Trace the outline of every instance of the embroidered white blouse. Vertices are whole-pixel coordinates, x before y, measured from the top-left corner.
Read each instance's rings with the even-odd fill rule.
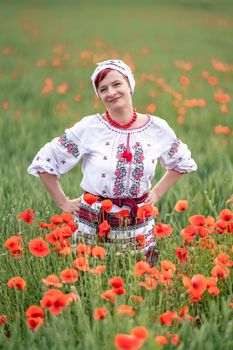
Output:
[[[28,170],[29,173],[36,176],[41,172],[46,172],[54,174],[58,177],[71,169],[82,159],[82,169],[83,177],[80,185],[83,190],[96,195],[111,198],[123,198],[127,197],[132,198],[140,197],[151,189],[151,181],[154,175],[158,159],[161,165],[167,169],[185,173],[195,171],[197,167],[186,144],[177,138],[174,132],[169,126],[165,120],[155,116],[150,116],[146,124],[139,128],[128,130],[122,130],[111,125],[99,114],[85,117],[71,128],[65,130],[63,135],[54,139],[49,143],[45,144],[38,152]],[[124,158],[123,153],[127,150],[132,155],[131,160]]]

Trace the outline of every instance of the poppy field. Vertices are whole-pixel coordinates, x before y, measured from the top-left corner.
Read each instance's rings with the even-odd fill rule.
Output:
[[[230,1],[200,0],[189,2],[183,0],[169,1],[119,1],[115,3],[106,0],[68,1],[19,1],[1,1],[0,24],[0,131],[0,196],[1,200],[0,223],[0,349],[40,349],[125,350],[180,349],[229,350],[233,348],[233,150],[233,105],[232,101],[233,63],[232,37],[233,33],[233,6]],[[144,220],[153,215],[155,222],[153,230],[159,250],[159,261],[153,266],[148,265],[143,254],[144,235],[136,236],[142,252],[131,251],[123,253],[115,246],[107,252],[102,242],[112,228],[105,221],[101,225],[94,245],[72,239],[77,226],[71,213],[61,213],[52,202],[39,180],[27,174],[27,169],[39,148],[85,116],[105,112],[101,103],[95,96],[90,79],[96,63],[109,58],[124,60],[134,71],[136,86],[133,98],[134,106],[138,112],[155,115],[165,119],[183,142],[188,144],[198,168],[196,172],[186,175],[152,207],[148,205],[141,206],[137,213],[138,218]],[[62,188],[71,199],[81,195],[81,163],[73,170],[61,177]],[[165,170],[157,166],[153,185],[159,180]],[[85,204],[93,206],[96,196],[86,195]],[[111,209],[111,201],[102,201],[102,209],[107,212]],[[122,222],[127,224],[127,212],[121,212]]]

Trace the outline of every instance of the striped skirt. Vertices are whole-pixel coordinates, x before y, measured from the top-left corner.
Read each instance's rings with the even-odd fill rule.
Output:
[[[100,217],[101,203],[96,202],[91,206],[86,204],[82,198],[82,200],[79,215],[74,217],[74,219],[78,226],[78,228],[74,235],[75,242],[80,241],[90,245],[102,245],[106,248],[108,253],[114,247],[115,252],[119,251],[121,253],[132,251],[138,252],[144,254],[148,263],[152,266],[158,261],[158,251],[156,241],[153,234],[154,218],[151,216],[144,220],[136,219],[131,215],[126,218],[116,218],[115,214],[122,210],[131,210],[128,206],[124,205],[121,208],[114,204],[107,218],[108,223],[110,226],[110,231],[104,238],[100,238],[98,234],[99,232],[99,226],[101,223]]]

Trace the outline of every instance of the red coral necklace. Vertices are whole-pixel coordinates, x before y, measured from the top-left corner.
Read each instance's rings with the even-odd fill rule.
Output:
[[[135,122],[137,118],[137,114],[135,109],[133,109],[133,115],[131,119],[128,123],[124,124],[123,125],[112,119],[109,114],[108,110],[106,110],[106,117],[108,121],[112,126],[123,129],[127,129]]]

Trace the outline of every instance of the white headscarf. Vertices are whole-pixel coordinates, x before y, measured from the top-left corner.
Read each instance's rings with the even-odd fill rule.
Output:
[[[135,85],[135,80],[133,74],[133,73],[128,65],[126,64],[121,60],[108,60],[104,61],[97,63],[97,66],[94,72],[91,77],[92,82],[96,95],[99,97],[95,84],[95,80],[98,74],[105,69],[108,68],[119,71],[121,73],[128,78],[132,94],[133,94]]]

